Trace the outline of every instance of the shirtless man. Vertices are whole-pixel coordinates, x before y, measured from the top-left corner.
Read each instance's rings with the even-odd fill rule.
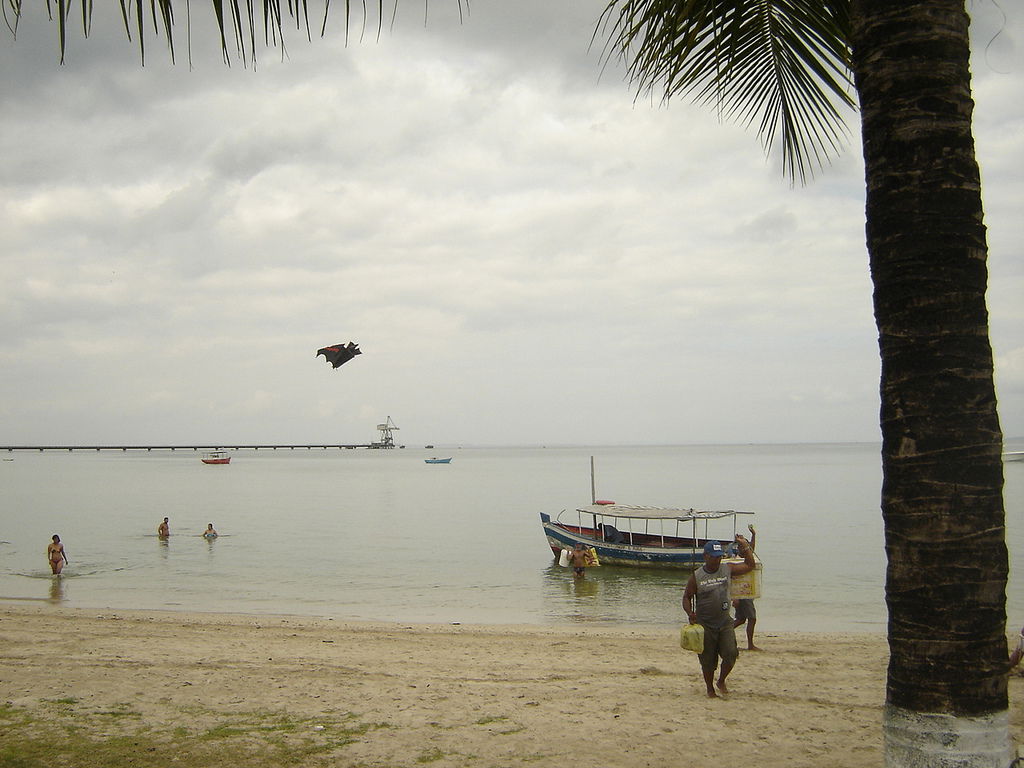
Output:
[[[707,541],[703,553],[704,565],[691,575],[684,590],[682,604],[691,624],[701,624],[704,628],[704,649],[699,656],[708,698],[717,698],[716,688],[724,694],[728,693],[726,678],[732,670],[738,657],[738,653],[733,622],[729,589],[730,578],[750,572],[756,565],[752,550],[744,537],[737,534],[735,539],[744,562],[739,564],[722,564],[722,558],[725,554],[721,543],[717,541]],[[721,666],[717,683],[714,678],[720,657]]]
[[[585,549],[582,543],[576,542],[574,550],[569,552],[569,559],[574,572],[574,577],[581,578],[584,576],[586,567],[592,564],[592,557],[589,551]]]
[[[762,650],[754,644],[754,634],[757,617],[756,608],[753,599],[745,598],[733,601],[735,612],[734,628],[738,628],[746,623],[747,650],[754,651]],[[747,526],[751,534],[749,545],[751,552],[756,548],[756,530],[752,524]]]
[[[207,529],[203,532],[203,536],[208,539],[216,538],[219,534],[214,529],[212,523],[209,523]]]
[[[169,518],[165,517],[159,525],[157,529],[157,535],[161,538],[165,538],[169,537]]]
[[[52,537],[52,541],[47,548],[47,556],[53,574],[60,575],[64,564],[68,561],[64,550],[64,546],[61,542],[59,536],[55,534]]]

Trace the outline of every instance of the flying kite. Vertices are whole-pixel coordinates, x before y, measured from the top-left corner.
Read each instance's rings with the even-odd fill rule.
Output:
[[[340,343],[322,348],[317,351],[316,356],[324,355],[326,360],[336,369],[353,358],[356,355],[362,354],[357,344],[350,341],[346,344]]]

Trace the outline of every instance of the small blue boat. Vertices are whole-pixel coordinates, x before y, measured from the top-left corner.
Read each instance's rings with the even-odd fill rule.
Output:
[[[452,462],[452,457],[440,458],[434,457],[424,459],[426,464],[448,464]]]

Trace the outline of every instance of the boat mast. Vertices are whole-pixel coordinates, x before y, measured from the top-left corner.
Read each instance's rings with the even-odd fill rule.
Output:
[[[596,504],[595,472],[594,465],[594,456],[591,454],[590,461],[591,492],[592,500],[592,504]]]
[[[590,458],[591,470],[591,483],[592,505],[596,505],[595,473],[594,466],[594,457],[592,454]],[[592,517],[592,525],[594,533],[594,537],[597,538],[598,530],[598,521],[597,516],[595,513]],[[602,531],[602,540],[603,538],[603,529]]]

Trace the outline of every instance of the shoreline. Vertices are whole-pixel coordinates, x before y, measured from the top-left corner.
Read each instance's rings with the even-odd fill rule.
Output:
[[[54,597],[11,595],[0,594],[0,614],[8,604],[11,608],[35,605],[48,610],[90,614],[158,615],[201,617],[205,616],[244,619],[267,619],[278,618],[312,622],[325,621],[349,625],[364,625],[382,628],[392,626],[440,627],[455,626],[499,629],[514,632],[521,629],[578,631],[582,629],[598,632],[606,630],[611,631],[658,633],[677,633],[684,617],[680,608],[678,617],[658,622],[597,619],[578,617],[547,621],[533,620],[483,620],[457,621],[445,619],[419,618],[406,619],[392,618],[362,618],[345,616],[343,612],[297,613],[271,609],[257,612],[242,612],[215,608],[192,608],[167,606],[134,608],[123,608],[108,604],[90,605]],[[838,628],[818,629],[774,630],[764,629],[765,633],[788,637],[797,635],[828,636],[884,637],[886,630],[885,622],[869,621],[855,622],[841,621]],[[832,618],[822,617],[815,622],[822,625],[836,624]],[[785,622],[787,617],[775,612],[772,623]],[[746,639],[737,635],[741,646]],[[48,573],[43,578],[52,578]],[[758,635],[763,631],[759,626]]]
[[[41,733],[68,749],[83,742],[126,736],[163,762],[173,759],[185,768],[222,762],[225,749],[243,749],[245,765],[459,766],[511,766],[567,762],[627,768],[678,763],[682,755],[790,768],[840,763],[849,768],[882,764],[882,717],[888,649],[883,634],[759,633],[756,639],[764,652],[741,652],[726,698],[706,699],[696,655],[679,648],[677,628],[385,623],[289,616],[74,609],[46,605],[0,603],[0,705],[0,727],[29,722],[17,734]],[[1011,733],[1017,742],[1024,738],[1024,678],[1011,676]],[[278,750],[302,747],[305,758],[294,760]]]
[[[669,624],[615,622],[606,620],[543,623],[537,622],[491,622],[367,619],[317,614],[277,612],[253,613],[215,610],[160,608],[122,608],[111,606],[70,606],[50,598],[0,595],[0,620],[11,614],[50,614],[72,618],[93,618],[99,620],[132,620],[154,622],[182,622],[194,624],[222,624],[229,626],[269,625],[275,622],[311,628],[318,627],[335,630],[419,631],[436,633],[448,630],[486,634],[591,635],[670,637],[678,640],[679,623]],[[759,626],[757,637],[826,639],[832,641],[851,637],[885,640],[885,634],[874,628],[830,631],[761,631]],[[741,652],[746,641],[742,628],[736,632]]]

